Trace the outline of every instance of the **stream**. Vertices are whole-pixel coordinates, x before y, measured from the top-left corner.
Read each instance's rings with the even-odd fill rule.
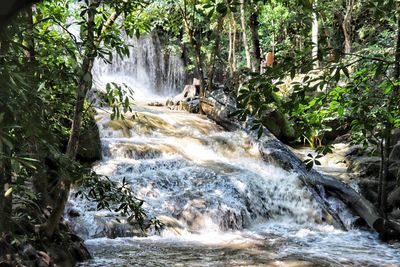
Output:
[[[178,93],[177,88],[183,88],[186,79],[184,66],[180,56],[163,54],[163,45],[155,34],[138,39],[127,39],[131,57],[122,60],[115,54],[111,65],[100,62],[95,63],[95,89],[102,89],[107,82],[125,83],[134,90],[135,103],[133,113],[118,121],[110,121],[109,113],[98,108],[96,118],[101,138],[103,159],[92,167],[95,172],[118,182],[128,181],[137,197],[145,201],[143,206],[148,216],[157,218],[165,225],[160,232],[151,231],[147,237],[139,237],[137,229],[112,212],[96,210],[96,204],[87,200],[71,198],[66,209],[73,208],[79,216],[70,218],[67,211],[66,217],[76,232],[82,237],[93,256],[92,260],[80,264],[79,266],[255,266],[400,266],[400,246],[380,243],[376,234],[352,227],[355,217],[340,203],[333,199],[329,200],[336,206],[349,231],[339,230],[329,223],[320,207],[303,186],[295,174],[264,162],[259,152],[259,147],[242,131],[231,132],[226,131],[205,116],[167,109],[166,107],[149,107],[147,103],[157,100],[165,104],[165,98],[159,97]]]
[[[227,132],[204,116],[169,110],[163,107],[149,107],[139,103],[134,109],[135,119],[126,118],[125,123],[110,122],[108,114],[99,110],[96,117],[100,131],[104,159],[93,167],[96,172],[117,181],[125,179],[130,182],[136,195],[145,201],[144,206],[148,215],[157,217],[166,225],[162,231],[146,237],[135,237],[130,234],[126,223],[117,223],[112,212],[96,211],[94,203],[79,199],[72,199],[70,203],[78,210],[81,216],[70,220],[76,220],[77,232],[86,239],[86,244],[95,258],[79,266],[400,266],[400,249],[380,242],[375,234],[361,230],[340,231],[324,221],[323,214],[306,189],[302,187],[296,176],[279,168],[266,163],[261,158],[256,147],[244,132]],[[354,219],[350,213],[343,208],[342,216],[347,216],[349,227]]]

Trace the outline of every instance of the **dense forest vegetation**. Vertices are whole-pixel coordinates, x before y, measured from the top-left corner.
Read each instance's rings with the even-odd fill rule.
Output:
[[[386,204],[389,192],[398,190],[400,177],[391,177],[391,162],[389,158],[394,144],[392,138],[394,130],[400,127],[400,2],[393,0],[333,0],[329,1],[307,0],[298,1],[288,0],[259,1],[255,0],[150,0],[146,1],[116,0],[44,0],[2,4],[0,32],[0,186],[0,261],[21,260],[13,255],[31,243],[40,251],[56,240],[65,240],[66,232],[62,217],[72,184],[89,188],[83,196],[96,200],[99,208],[114,209],[112,203],[118,203],[116,210],[147,227],[142,202],[134,197],[125,184],[116,184],[91,172],[91,163],[102,155],[85,156],[79,141],[95,127],[91,105],[87,97],[93,83],[93,68],[96,59],[111,63],[114,50],[121,57],[129,57],[129,50],[124,41],[125,36],[138,37],[155,31],[164,41],[166,52],[182,56],[190,80],[197,77],[200,81],[200,97],[220,88],[235,97],[239,108],[231,115],[242,121],[251,116],[257,120],[252,130],[262,133],[262,128],[266,127],[286,144],[306,144],[323,154],[330,153],[335,137],[349,133],[351,142],[362,146],[382,158],[378,177],[379,189],[375,203],[384,218],[394,209]],[[103,98],[113,107],[113,118],[119,118],[131,105],[117,86],[108,86]],[[318,163],[318,156],[307,161],[309,168]],[[158,224],[156,219],[149,222]]]

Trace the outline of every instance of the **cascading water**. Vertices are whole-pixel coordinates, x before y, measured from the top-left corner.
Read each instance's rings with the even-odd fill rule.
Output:
[[[132,38],[124,37],[125,44],[128,45],[129,53],[129,57],[122,58],[115,52],[112,53],[111,64],[105,63],[101,60],[97,60],[94,69],[94,79],[97,87],[100,89],[110,82],[114,82],[120,84],[124,83],[133,89],[136,97],[145,97],[166,96],[175,95],[178,91],[183,89],[186,79],[185,69],[182,60],[179,56],[167,51],[156,33],[138,38]]]
[[[69,218],[76,231],[82,235],[95,256],[94,260],[82,264],[82,266],[295,266],[341,266],[346,265],[369,266],[397,266],[400,262],[400,252],[393,247],[380,243],[374,234],[354,229],[347,232],[339,230],[324,222],[323,213],[294,174],[266,163],[261,159],[258,148],[244,132],[228,132],[203,116],[168,110],[163,107],[147,107],[139,101],[134,109],[135,117],[119,121],[110,121],[108,113],[99,110],[96,118],[100,132],[103,149],[103,159],[93,167],[96,172],[108,176],[114,181],[129,180],[137,197],[145,200],[145,209],[150,216],[156,216],[165,224],[164,231],[149,237],[133,237],[129,224],[117,223],[115,214],[96,210],[96,204],[80,199],[71,199],[69,205],[78,211],[79,217]],[[128,63],[124,61],[118,63],[110,77],[115,81],[119,80],[119,75]],[[140,88],[135,77],[133,85]]]

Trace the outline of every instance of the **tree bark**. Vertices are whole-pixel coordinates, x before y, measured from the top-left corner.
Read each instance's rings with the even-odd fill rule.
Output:
[[[354,4],[355,0],[346,0],[346,11],[342,24],[342,28],[344,36],[344,53],[351,53],[352,45],[352,40],[351,42],[352,35],[351,30],[352,12],[353,14]]]
[[[259,26],[258,15],[258,11],[254,11],[251,15],[250,20],[250,27],[252,35],[253,53],[253,63],[252,70],[255,72],[260,72],[261,60],[262,60],[261,56],[260,41],[258,32]]]
[[[381,182],[381,191],[379,207],[381,212],[384,216],[386,216],[387,210],[387,184],[389,173],[389,164],[390,146],[390,142],[391,126],[387,123],[385,130],[383,158],[383,162],[381,162],[382,168],[382,178],[380,182]]]
[[[215,42],[213,51],[212,56],[210,60],[210,67],[208,77],[208,91],[211,92],[214,88],[213,89],[214,83],[214,78],[216,62],[217,60],[220,46],[221,34],[222,31],[224,18],[221,15],[218,20],[217,26],[214,32],[215,36]]]
[[[5,195],[6,192],[11,188],[12,180],[12,176],[11,158],[10,160],[11,155],[11,151],[5,147],[2,152],[4,157],[0,161],[0,220],[0,233],[2,234],[11,231],[12,223],[12,193]]]
[[[228,58],[229,66],[230,76],[233,76],[233,74],[236,70],[236,23],[233,14],[230,14],[229,21],[229,45]]]
[[[245,0],[241,0],[240,3],[240,15],[241,21],[242,35],[243,45],[245,50],[246,60],[246,64],[247,68],[251,69],[251,56],[249,47],[248,42],[246,30],[247,28],[246,22],[245,5]]]
[[[187,2],[188,1],[184,0],[183,5],[183,10],[181,10],[183,18],[185,28],[189,38],[189,41],[194,51],[197,69],[197,73],[199,77],[200,83],[200,96],[204,96],[205,94],[205,87],[206,85],[204,73],[204,67],[202,58],[201,53],[200,34],[196,34],[199,36],[195,36],[195,32],[189,20],[188,12],[187,7]],[[200,109],[200,113],[202,113],[201,107]],[[193,8],[195,11],[195,6]]]
[[[35,49],[33,33],[34,29],[33,20],[33,7],[30,7],[26,9],[24,13],[27,25],[27,36],[25,40],[24,39],[24,44],[26,47],[24,51],[25,57],[26,58],[28,62],[33,62],[35,58]]]
[[[100,0],[91,0],[89,4],[87,23],[87,34],[86,36],[88,44],[86,48],[82,68],[83,75],[80,80],[77,90],[77,97],[71,130],[70,131],[70,135],[65,155],[72,160],[74,160],[77,153],[79,142],[78,142],[80,133],[84,108],[84,103],[88,90],[90,90],[92,85],[92,70],[96,52],[96,48],[94,35],[95,31],[95,15],[100,4]],[[63,173],[57,186],[57,191],[54,208],[49,218],[45,227],[45,234],[50,237],[58,230],[59,223],[64,211],[66,202],[67,202],[71,185],[71,179],[64,173]]]
[[[313,17],[312,26],[312,55],[313,65],[313,69],[318,69],[319,67],[318,57],[318,53],[319,47],[318,49],[319,43],[318,45],[319,27],[317,13],[316,11],[317,1],[315,0],[313,4],[312,19]]]

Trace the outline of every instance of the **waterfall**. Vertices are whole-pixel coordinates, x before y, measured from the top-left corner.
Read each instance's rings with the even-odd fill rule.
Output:
[[[380,243],[372,233],[352,229],[347,232],[336,229],[328,223],[320,207],[301,184],[295,174],[267,163],[262,159],[259,148],[244,131],[227,131],[203,116],[159,107],[146,107],[146,101],[139,101],[124,119],[112,121],[107,110],[98,108],[96,118],[101,138],[103,158],[92,167],[95,172],[117,182],[128,181],[137,197],[144,200],[144,208],[149,217],[156,217],[165,225],[160,233],[150,233],[150,237],[140,237],[137,227],[112,212],[96,209],[96,204],[86,199],[70,197],[65,217],[75,231],[84,238],[95,257],[92,262],[84,262],[82,266],[279,266],[341,266],[346,265],[369,266],[379,265],[398,266],[400,253],[396,248]],[[108,82],[125,83],[135,90],[134,98],[151,98],[178,93],[185,80],[184,67],[179,57],[165,54],[158,36],[153,34],[139,39],[127,39],[131,56],[123,60],[114,54],[111,66],[97,61],[95,69],[95,85],[99,90]]]
[[[94,69],[94,79],[96,87],[101,90],[106,83],[113,82],[120,84],[124,83],[133,89],[135,98],[162,96],[168,96],[175,95],[183,89],[186,79],[185,69],[181,57],[167,50],[161,39],[157,33],[154,32],[150,34],[136,39],[136,37],[130,38],[124,35],[124,41],[128,46],[129,56],[122,58],[114,51],[112,54],[111,64],[106,63],[99,59],[96,61]]]
[[[142,108],[136,110],[135,120],[110,121],[107,113],[100,113],[97,117],[103,148],[103,161],[93,167],[96,172],[110,177],[117,182],[124,178],[132,184],[133,190],[137,196],[145,201],[146,209],[149,215],[166,218],[177,222],[184,231],[194,232],[223,231],[248,227],[258,222],[287,217],[298,223],[314,222],[321,221],[321,213],[317,205],[299,181],[295,175],[263,162],[256,145],[252,144],[248,136],[242,132],[227,132],[212,122],[197,116],[169,110],[168,109]],[[99,227],[98,233],[88,234],[89,238],[108,231]],[[92,214],[85,212],[86,216],[95,218],[97,211]]]

